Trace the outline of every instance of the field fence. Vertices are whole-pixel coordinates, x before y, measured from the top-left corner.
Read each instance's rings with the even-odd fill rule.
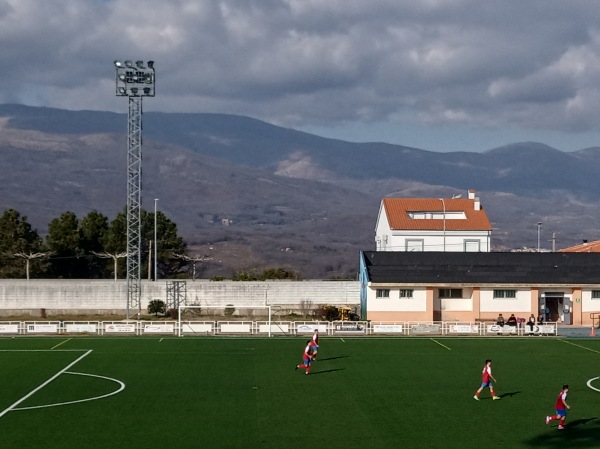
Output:
[[[549,336],[558,336],[558,323],[552,322],[531,326],[526,325],[516,326],[499,326],[492,322],[443,322],[439,321],[419,322],[402,321],[392,322],[346,321],[247,321],[208,320],[160,321],[127,320],[123,321],[5,321],[0,323],[0,336],[51,335],[60,335],[141,336],[145,335],[182,336],[286,336],[311,335],[316,329],[323,336],[469,336],[522,336],[526,335]]]

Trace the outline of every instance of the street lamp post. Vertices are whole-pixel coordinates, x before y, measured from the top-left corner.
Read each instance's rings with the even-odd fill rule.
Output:
[[[116,96],[127,97],[129,101],[128,118],[127,171],[127,319],[130,319],[130,309],[134,310],[139,318],[141,311],[141,280],[140,276],[141,254],[141,175],[142,145],[142,96],[153,97],[155,90],[155,78],[154,61],[143,62],[139,60],[134,63],[130,60],[123,61],[115,60],[114,64],[116,71]]]
[[[540,252],[540,242],[541,230],[542,222],[538,222],[537,225],[537,252]]]
[[[154,200],[154,278],[155,282],[158,278],[157,265],[157,245],[158,247],[157,238],[157,203],[160,199],[156,198]]]

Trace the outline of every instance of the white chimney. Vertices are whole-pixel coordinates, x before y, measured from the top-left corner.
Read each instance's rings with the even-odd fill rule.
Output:
[[[475,199],[475,190],[468,190],[468,199]]]
[[[475,197],[474,200],[474,210],[478,211],[481,210],[480,198],[479,197]]]

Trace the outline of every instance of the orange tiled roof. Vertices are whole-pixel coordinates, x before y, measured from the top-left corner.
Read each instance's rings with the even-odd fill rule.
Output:
[[[444,224],[444,219],[414,219],[409,217],[409,212],[443,212],[444,206],[440,198],[383,198],[383,204],[391,230],[443,230]],[[475,199],[456,199],[444,198],[445,212],[464,212],[466,219],[445,219],[445,229],[449,231],[492,231],[492,226],[483,208],[475,211]]]
[[[558,252],[587,252],[591,253],[600,252],[600,240],[588,242],[559,250]]]

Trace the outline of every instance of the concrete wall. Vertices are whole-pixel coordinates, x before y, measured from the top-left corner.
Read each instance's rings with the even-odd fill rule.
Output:
[[[127,290],[126,280],[12,280],[0,280],[0,316],[28,315],[40,316],[44,308],[47,315],[70,314],[124,314],[126,310]],[[282,310],[299,311],[302,304],[308,302],[314,307],[321,305],[347,306],[353,309],[359,306],[359,281],[283,281],[245,282],[196,280],[186,282],[186,303],[207,307],[223,307],[229,304],[237,306],[267,305],[280,306]],[[141,298],[141,307],[145,310],[150,300],[157,299],[167,302],[167,280],[160,280],[156,282],[142,281]]]

